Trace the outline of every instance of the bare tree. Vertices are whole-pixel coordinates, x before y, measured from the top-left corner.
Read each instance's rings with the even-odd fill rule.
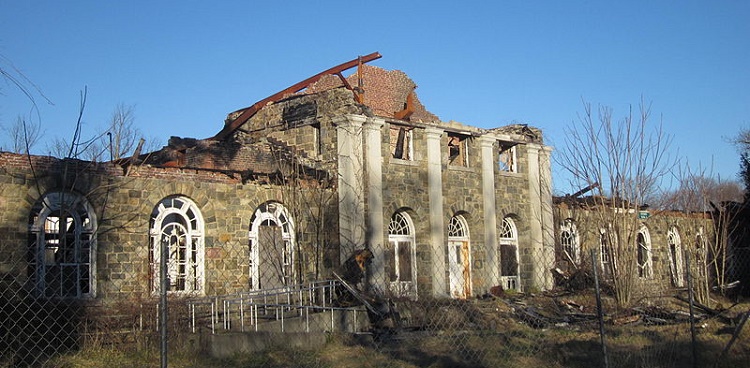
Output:
[[[95,140],[81,141],[83,129],[83,117],[85,109],[87,97],[87,88],[85,87],[80,93],[80,99],[78,115],[75,125],[74,132],[72,138],[69,140],[58,138],[54,138],[51,143],[47,145],[47,150],[51,156],[62,158],[78,158],[88,150],[90,149]]]
[[[36,100],[35,96],[41,96],[46,102],[51,104],[51,102],[43,93],[41,89],[37,86],[19,69],[8,58],[1,54],[0,55],[0,77],[6,81],[24,94],[33,105],[34,110],[36,110]]]
[[[314,160],[308,159],[302,150],[291,148],[283,149],[276,145],[271,149],[277,166],[277,174],[276,181],[282,188],[281,195],[296,223],[295,230],[295,238],[299,240],[306,238],[306,244],[300,244],[296,249],[294,270],[299,276],[298,281],[309,281],[316,280],[321,276],[326,247],[330,242],[331,217],[333,213],[330,208],[337,203],[335,193],[332,189],[334,182],[333,177]],[[306,280],[308,276],[312,279]]]
[[[135,118],[135,110],[134,106],[120,103],[115,108],[112,114],[109,126],[104,137],[107,141],[103,142],[105,147],[109,147],[110,157],[111,160],[117,160],[123,158],[132,151],[140,138],[141,133],[134,124]]]
[[[694,246],[688,246],[687,251],[691,253],[691,273],[694,280],[694,289],[696,298],[700,303],[708,304],[710,300],[710,291],[713,286],[719,287],[726,284],[729,277],[727,265],[730,260],[731,252],[729,248],[733,230],[732,225],[735,221],[738,213],[735,209],[735,204],[742,202],[745,194],[741,184],[736,181],[728,181],[713,177],[710,170],[702,167],[694,170],[688,165],[680,166],[675,175],[678,181],[678,187],[673,191],[664,195],[657,207],[664,210],[679,211],[692,214],[692,218],[705,220],[710,219],[710,225],[703,222],[692,225],[696,230]]]
[[[638,239],[642,224],[638,217],[638,209],[645,205],[659,193],[659,185],[677,162],[667,154],[671,138],[664,133],[660,125],[649,125],[650,113],[650,104],[641,101],[638,113],[633,113],[633,107],[622,120],[614,121],[612,108],[600,105],[595,112],[589,103],[584,102],[584,113],[579,116],[579,122],[566,129],[565,144],[557,153],[556,160],[572,177],[572,184],[579,188],[594,188],[594,194],[584,204],[584,211],[578,211],[579,216],[585,216],[583,222],[600,230],[601,249],[611,261],[603,263],[612,282],[616,300],[622,306],[629,305],[638,277],[651,277],[649,252],[644,253]]]
[[[3,129],[8,135],[14,153],[27,153],[41,139],[41,119],[37,105],[36,97],[38,96],[51,105],[52,103],[34,83],[6,57],[0,54],[0,79],[4,80],[25,95],[31,104],[31,116],[36,116],[36,119],[30,118],[27,122],[26,118],[18,117],[15,123]]]
[[[2,129],[10,140],[9,144],[13,153],[29,153],[32,148],[38,143],[42,136],[41,125],[38,120],[36,122],[32,120],[27,122],[25,119],[19,116],[14,124],[7,127],[5,125]]]
[[[743,129],[734,140],[734,142],[738,149],[740,154],[740,177],[745,187],[745,194],[748,195],[748,191],[750,188],[750,129]]]
[[[700,167],[696,170],[691,169],[688,165],[684,167],[678,167],[676,175],[678,186],[674,191],[667,193],[657,201],[652,203],[652,207],[656,207],[664,210],[671,210],[691,212],[703,212],[712,210],[711,203],[734,202],[741,202],[744,200],[745,192],[740,183],[734,180],[724,180],[720,178],[714,178],[709,170]]]
[[[118,160],[127,157],[135,148],[140,139],[141,133],[134,123],[134,107],[120,104],[115,107],[109,123],[104,131],[84,141],[81,140],[83,129],[81,118],[86,97],[85,90],[82,94],[82,107],[72,140],[55,138],[46,146],[50,155],[57,157],[69,157],[82,158],[88,161]]]

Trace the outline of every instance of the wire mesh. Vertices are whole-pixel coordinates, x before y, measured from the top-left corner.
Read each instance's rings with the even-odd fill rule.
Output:
[[[572,253],[585,251],[564,241],[557,246],[553,270],[527,274],[523,257],[491,269],[462,259],[484,259],[480,249],[463,248],[460,229],[454,229],[440,259],[435,260],[423,246],[397,236],[381,249],[360,249],[386,258],[379,263],[366,259],[347,274],[346,261],[331,274],[303,272],[303,253],[289,246],[281,229],[269,230],[254,243],[234,243],[223,246],[221,257],[207,258],[200,291],[193,293],[171,292],[187,286],[179,264],[179,248],[170,257],[177,265],[168,270],[168,318],[166,338],[170,348],[186,346],[201,357],[225,357],[241,353],[264,354],[284,346],[302,351],[321,351],[325,345],[343,341],[345,347],[353,344],[404,366],[514,367],[527,365],[570,367],[608,366],[625,367],[743,366],[749,358],[750,342],[745,324],[750,307],[741,297],[742,291],[733,284],[718,285],[711,269],[712,256],[700,255],[701,249],[685,245],[678,264],[668,242],[660,245],[652,235],[649,277],[637,278],[630,304],[622,305],[616,300],[613,281],[603,267],[616,259],[604,259],[597,249],[592,258]],[[157,354],[160,343],[159,299],[156,294],[112,301],[40,291],[40,277],[55,288],[74,282],[89,282],[78,274],[50,271],[42,275],[21,258],[14,268],[28,270],[17,274],[6,273],[0,289],[0,341],[0,366],[57,366],[57,358],[94,348],[119,350],[125,353]],[[747,260],[736,250],[724,279],[733,280]],[[499,245],[509,244],[509,249],[496,251],[502,256],[523,255],[524,245],[501,239]],[[222,336],[233,336],[236,346],[230,353],[215,346]],[[142,269],[135,268],[125,276],[154,286]],[[444,261],[444,277],[434,278],[428,265]],[[304,366],[336,366],[336,362],[318,357]],[[601,311],[597,307],[594,273],[601,279]],[[708,284],[710,291],[708,298],[689,295]],[[554,288],[537,288],[554,275]],[[531,264],[549,264],[548,260],[530,258]],[[248,259],[254,252],[251,246],[261,247],[255,259]],[[377,264],[385,268],[380,271],[371,269]],[[545,278],[533,281],[531,274]]]

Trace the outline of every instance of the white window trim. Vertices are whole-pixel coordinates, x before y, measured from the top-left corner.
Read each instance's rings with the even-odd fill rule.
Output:
[[[607,234],[605,230],[600,230],[599,239],[599,257],[601,269],[604,274],[603,276],[609,275],[611,273],[610,264],[612,261],[611,251],[609,241],[605,242],[604,239],[607,239]]]
[[[510,289],[514,289],[518,291],[522,291],[522,287],[520,277],[520,254],[517,229],[513,220],[509,217],[504,217],[502,223],[502,227],[499,235],[499,246],[507,245],[510,246],[514,246],[515,253],[516,275],[502,275],[502,265],[499,270],[501,280],[503,284],[503,288],[507,290]],[[515,284],[515,288],[509,287],[511,282]]]
[[[160,278],[161,253],[160,248],[162,231],[168,224],[163,221],[170,215],[174,214],[182,217],[185,221],[185,246],[188,250],[195,248],[196,256],[196,261],[187,267],[186,274],[189,278],[186,282],[185,290],[169,290],[168,294],[181,295],[203,295],[205,291],[205,270],[204,221],[201,213],[196,204],[188,198],[183,196],[171,196],[160,201],[155,210],[156,216],[151,219],[153,224],[150,230],[151,243],[150,245],[153,256],[153,263],[151,268],[153,272],[152,279],[152,290],[154,294],[159,294],[161,289]],[[178,207],[174,206],[175,201],[179,201],[183,204]],[[189,217],[188,212],[194,214],[193,218]],[[187,287],[191,284],[196,284],[197,286]],[[195,267],[194,273],[190,269]]]
[[[684,287],[684,273],[682,245],[680,235],[676,227],[671,227],[668,232],[667,237],[667,250],[670,270],[673,282],[676,287]],[[674,255],[672,249],[674,246]]]
[[[296,282],[297,278],[295,271],[295,257],[296,249],[295,228],[293,220],[285,206],[278,202],[267,202],[257,207],[254,213],[249,233],[250,261],[249,269],[250,283],[249,287],[253,290],[260,290],[260,258],[258,242],[259,242],[259,229],[262,224],[267,221],[271,221],[282,229],[282,237],[285,247],[283,256],[288,262],[284,264],[284,268],[289,267],[292,271],[292,275],[284,275],[287,285],[290,286]],[[286,222],[282,221],[282,218],[286,219]]]
[[[468,275],[468,279],[463,281],[469,285],[469,289],[466,295],[462,295],[460,297],[467,297],[473,294],[473,288],[471,264],[472,264],[470,235],[468,225],[463,215],[457,215],[452,217],[449,223],[448,236],[448,243],[449,245],[455,242],[465,244],[467,248],[467,256],[468,258],[465,264],[467,266],[466,273]],[[453,250],[450,248],[449,252]],[[463,289],[461,294],[463,294]]]
[[[503,150],[501,143],[500,150],[498,157],[498,167],[500,172],[509,173],[517,173],[517,151],[515,145]],[[510,157],[507,159],[503,159],[504,154]],[[510,165],[506,164],[509,159],[510,161]]]
[[[417,281],[416,246],[414,225],[412,220],[408,213],[404,211],[398,211],[392,216],[388,227],[388,238],[389,246],[393,248],[394,272],[396,276],[396,281],[387,280],[391,285],[391,291],[400,294],[405,293],[405,295],[396,295],[411,298],[417,298]],[[401,281],[400,268],[399,246],[405,242],[410,248],[411,268],[411,281]],[[393,224],[397,216],[401,216],[406,224],[406,234],[395,234],[391,233],[393,228],[390,224]]]
[[[97,279],[96,274],[96,255],[97,247],[96,234],[98,221],[94,209],[85,197],[71,192],[52,192],[45,195],[41,200],[41,209],[35,214],[35,220],[30,226],[29,231],[34,235],[35,272],[34,276],[36,281],[35,290],[41,296],[45,296],[65,298],[92,298],[96,296]],[[73,222],[81,226],[75,229],[75,239],[74,252],[78,252],[80,248],[80,242],[85,240],[81,238],[88,235],[89,249],[89,256],[88,263],[76,263],[76,265],[88,265],[89,273],[89,293],[81,293],[79,287],[76,288],[77,292],[75,296],[59,295],[46,295],[46,283],[45,279],[46,271],[45,257],[47,252],[45,237],[45,224],[50,215],[64,208],[73,210],[68,213],[76,217]],[[78,215],[79,210],[86,213],[88,221],[82,221]],[[79,285],[80,274],[77,275],[76,285]]]
[[[571,219],[567,219],[560,225],[560,239],[561,249],[564,255],[566,253],[566,261],[572,261],[575,265],[579,265],[581,262],[581,251],[579,237],[575,223]],[[571,244],[565,244],[563,234],[567,232],[570,238]],[[566,246],[573,248],[574,254],[570,255],[566,249]]]
[[[640,278],[651,278],[653,275],[653,268],[652,245],[648,229],[645,225],[641,225],[636,237],[636,243],[637,251],[638,253],[642,247],[645,252],[645,261],[642,265],[638,260],[638,254],[636,254],[636,262],[638,269],[638,274]],[[638,242],[638,235],[642,235],[644,241],[643,245]]]

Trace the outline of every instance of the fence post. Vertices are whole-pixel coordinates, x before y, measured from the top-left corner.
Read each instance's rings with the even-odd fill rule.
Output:
[[[604,363],[604,368],[609,368],[608,357],[606,346],[606,343],[604,325],[603,312],[601,300],[601,295],[596,264],[596,252],[593,248],[591,251],[592,269],[594,277],[596,294],[597,310],[597,314],[599,322],[600,338]]]
[[[697,351],[696,342],[695,317],[694,319],[694,303],[693,280],[691,270],[690,258],[690,254],[685,251],[686,274],[688,283],[689,305],[691,339],[693,367],[696,368],[698,367]]]
[[[167,242],[161,240],[160,245],[160,251],[161,255],[160,260],[160,306],[159,310],[160,322],[160,340],[161,368],[167,368],[168,363],[167,356],[167,293],[168,285],[167,260],[169,256],[169,251]]]

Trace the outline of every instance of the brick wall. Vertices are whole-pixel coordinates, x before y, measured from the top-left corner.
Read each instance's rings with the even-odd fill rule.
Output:
[[[362,68],[362,74],[364,94],[364,104],[371,108],[374,114],[382,117],[393,118],[395,112],[403,110],[408,95],[418,87],[404,72],[397,70],[386,70],[375,66],[364,64]],[[441,121],[438,117],[427,110],[415,94],[414,103],[414,112],[411,117],[410,121],[437,122]],[[304,93],[315,93],[344,85],[336,76],[328,76],[308,88]],[[355,88],[358,86],[358,76],[355,70],[347,79],[348,83]]]

